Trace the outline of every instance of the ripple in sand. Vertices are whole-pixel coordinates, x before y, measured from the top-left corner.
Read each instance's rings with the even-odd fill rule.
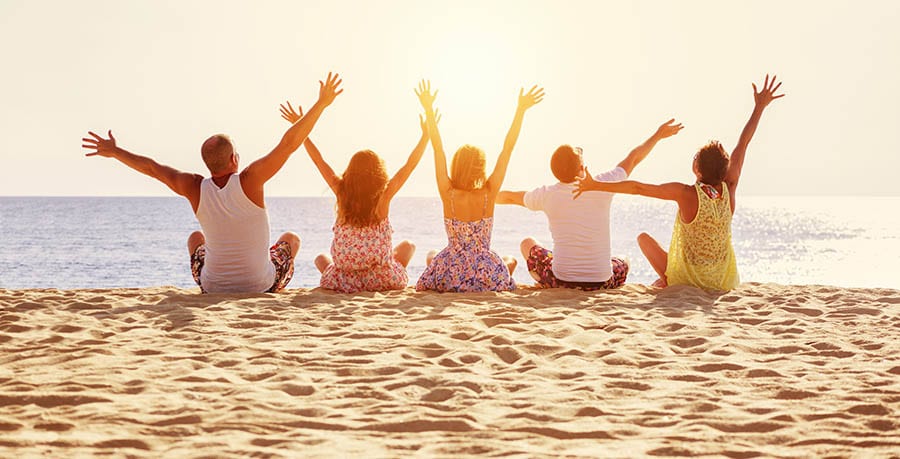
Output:
[[[867,422],[865,425],[874,430],[884,432],[896,430],[898,429],[898,425],[894,422],[890,420],[884,419],[882,420],[875,420]]]
[[[23,425],[18,423],[2,422],[0,422],[0,432],[7,431],[5,432],[13,431],[17,430],[23,427]]]
[[[311,395],[316,392],[315,388],[309,385],[284,384],[280,388],[280,390],[290,395],[295,396],[307,396]]]
[[[726,423],[707,423],[706,425],[723,432],[732,433],[766,433],[771,432],[785,428],[788,426],[782,423],[770,422],[752,422],[744,424]]]
[[[787,400],[794,400],[810,398],[818,396],[819,394],[812,392],[800,390],[792,390],[788,389],[779,391],[775,396],[776,399]]]
[[[708,340],[702,337],[697,337],[695,338],[680,338],[671,340],[668,342],[677,347],[682,348],[689,348],[699,346],[708,342]]]
[[[478,429],[466,420],[451,419],[447,420],[420,420],[391,423],[372,424],[363,427],[358,430],[371,430],[385,432],[424,432],[435,431],[458,432],[470,432]]]
[[[76,395],[18,395],[0,395],[0,406],[12,406],[19,405],[23,406],[33,404],[41,407],[48,408],[62,406],[82,405],[92,403],[106,403],[112,401],[106,398]]]
[[[511,364],[519,360],[523,356],[520,352],[514,348],[509,346],[491,346],[490,348],[492,352],[498,356],[502,360],[508,364]]]
[[[560,440],[579,439],[614,439],[615,437],[604,431],[568,431],[546,427],[526,427],[524,428],[520,428],[510,429],[510,431],[531,433],[546,436]]]
[[[116,439],[114,440],[110,440],[98,442],[91,445],[95,448],[110,448],[114,449],[123,448],[131,448],[145,450],[150,450],[151,448],[148,444],[140,440],[132,439]]]
[[[740,370],[745,369],[745,367],[737,364],[727,363],[717,363],[713,364],[705,364],[693,367],[693,370],[706,373],[722,371],[731,370]]]
[[[612,388],[627,389],[639,391],[644,391],[649,390],[653,388],[653,386],[635,381],[612,381],[614,382],[607,383],[606,387]]]
[[[453,397],[457,392],[453,390],[448,388],[438,388],[433,390],[421,397],[422,401],[433,402],[443,402]]]
[[[874,415],[881,416],[890,414],[890,410],[884,406],[879,404],[865,404],[861,405],[857,405],[852,407],[848,410],[850,413],[862,415]]]
[[[753,378],[776,377],[785,377],[776,371],[767,369],[753,369],[746,372],[746,377]]]

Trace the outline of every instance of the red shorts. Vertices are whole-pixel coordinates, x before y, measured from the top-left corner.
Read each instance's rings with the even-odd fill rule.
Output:
[[[588,291],[593,290],[620,288],[625,282],[629,269],[628,263],[620,258],[612,257],[611,262],[613,274],[606,282],[579,282],[562,280],[557,278],[552,270],[553,252],[537,244],[531,248],[527,261],[528,270],[537,281],[540,287],[549,288],[574,288]]]
[[[292,252],[290,244],[285,241],[279,241],[270,248],[270,257],[271,261],[275,267],[275,280],[273,284],[266,292],[278,292],[285,288],[292,278],[294,270],[294,266]],[[205,260],[205,256],[206,250],[205,245],[199,245],[191,256],[191,268],[194,280],[201,289],[202,293],[207,293],[201,284],[200,276]]]

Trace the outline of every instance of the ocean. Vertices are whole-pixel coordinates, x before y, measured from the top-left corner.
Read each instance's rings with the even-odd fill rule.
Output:
[[[178,197],[0,197],[0,288],[105,288],[163,286],[194,288],[186,245],[187,236],[199,227],[186,200]],[[823,284],[847,287],[900,287],[900,197],[740,197],[733,225],[733,241],[742,281],[787,284]],[[317,253],[329,252],[335,199],[320,197],[271,197],[267,198],[273,242],[284,230],[298,232],[303,242],[295,262],[295,275],[288,288],[316,287],[320,278],[312,262]],[[614,199],[611,219],[613,254],[630,260],[629,283],[652,283],[657,277],[637,247],[636,236],[644,230],[657,238],[665,248],[669,245],[676,204],[621,194]],[[390,218],[395,231],[394,242],[409,238],[418,248],[408,268],[412,285],[424,269],[426,252],[446,246],[439,198],[397,197],[393,203]],[[517,206],[496,206],[492,247],[502,255],[514,255],[520,263],[513,277],[521,284],[532,284],[517,246],[527,235],[549,244],[550,239],[545,216]]]

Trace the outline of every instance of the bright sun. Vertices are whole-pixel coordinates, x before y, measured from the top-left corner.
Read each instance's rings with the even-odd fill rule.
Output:
[[[462,129],[460,122],[467,126],[464,138],[476,141],[483,133],[491,140],[497,136],[493,131],[500,126],[506,127],[506,119],[511,117],[514,110],[519,87],[525,85],[519,68],[521,64],[513,37],[504,36],[501,32],[471,27],[449,30],[435,45],[433,72],[430,76],[433,85],[440,90],[437,105],[442,112],[455,119],[446,126],[450,130],[454,126]],[[490,128],[488,132],[481,132],[486,128]]]

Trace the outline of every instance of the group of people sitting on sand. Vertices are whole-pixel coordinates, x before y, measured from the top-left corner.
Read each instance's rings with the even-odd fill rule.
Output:
[[[331,255],[319,254],[314,263],[322,274],[320,287],[340,292],[381,291],[407,288],[409,281],[406,268],[416,249],[408,240],[393,246],[389,215],[390,203],[417,166],[429,142],[433,148],[436,178],[449,245],[438,253],[428,253],[426,269],[416,283],[416,289],[443,292],[513,291],[515,258],[500,256],[490,248],[495,204],[515,204],[546,213],[553,241],[552,250],[530,237],[521,242],[521,252],[539,288],[614,289],[624,284],[630,267],[625,260],[611,255],[609,215],[613,193],[634,194],[677,202],[678,210],[668,253],[646,232],[638,236],[639,247],[659,276],[655,286],[686,284],[709,290],[728,290],[738,286],[739,278],[731,240],[731,224],[737,188],[747,148],[767,104],[782,96],[775,94],[782,84],[767,76],[760,90],[753,84],[755,107],[731,155],[715,140],[705,145],[693,156],[692,167],[697,180],[694,184],[670,183],[657,185],[625,180],[660,140],[677,134],[683,126],[670,119],[608,172],[591,176],[584,163],[581,148],[561,144],[551,155],[550,168],[558,183],[526,191],[502,191],[502,183],[527,110],[543,100],[543,88],[520,90],[513,121],[491,175],[487,175],[484,150],[472,145],[462,145],[453,156],[449,170],[438,126],[440,117],[434,106],[437,91],[425,80],[414,90],[425,112],[420,118],[421,136],[404,165],[390,177],[381,158],[369,149],[354,154],[342,175],[337,175],[308,136],[325,109],[342,93],[340,76],[330,73],[320,84],[318,100],[305,112],[289,103],[281,105],[281,114],[291,125],[273,150],[240,170],[239,157],[229,137],[220,133],[205,140],[200,151],[211,177],[183,172],[118,147],[110,130],[106,139],[90,131],[82,146],[93,151],[86,155],[110,157],[160,181],[189,201],[203,231],[192,232],[188,240],[193,275],[202,292],[276,292],[285,288],[292,276],[301,238],[289,231],[269,247],[270,228],[263,187],[302,144],[337,200]]]

